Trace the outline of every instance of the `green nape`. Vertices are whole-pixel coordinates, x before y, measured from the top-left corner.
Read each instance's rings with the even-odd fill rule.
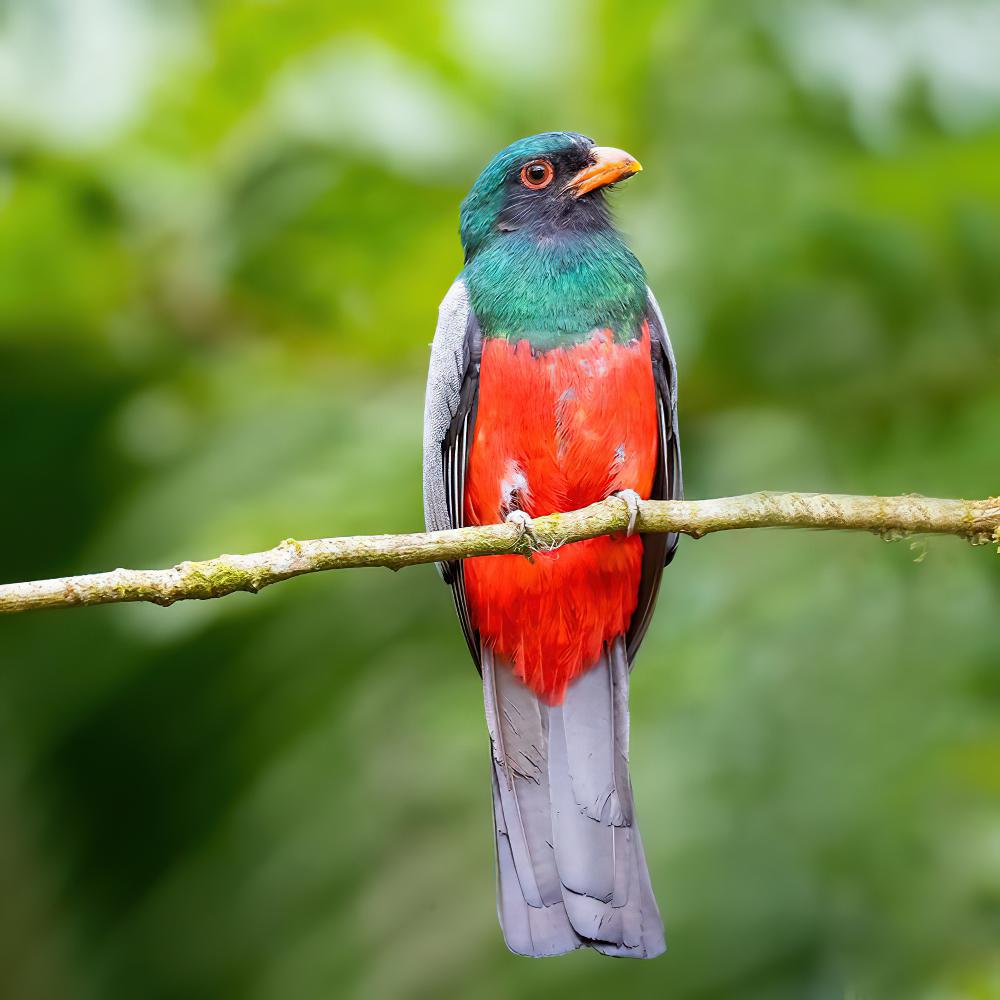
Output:
[[[526,339],[535,347],[544,348],[585,340],[595,329],[611,328],[618,340],[632,340],[647,305],[646,277],[643,267],[613,229],[538,239],[531,232],[513,233],[482,248],[461,272],[484,337],[513,340]]]

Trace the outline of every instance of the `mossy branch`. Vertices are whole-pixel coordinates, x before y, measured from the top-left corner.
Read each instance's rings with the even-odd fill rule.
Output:
[[[527,531],[510,523],[429,533],[343,537],[303,541],[287,540],[267,551],[243,555],[228,555],[160,570],[117,569],[109,572],[0,586],[0,614],[48,608],[147,601],[164,606],[183,600],[219,598],[238,591],[254,593],[277,582],[308,573],[353,567],[387,567],[395,570],[406,566],[480,556],[518,553],[524,554],[627,529],[628,505],[615,497],[583,509],[535,518]],[[915,496],[879,497],[789,493],[760,493],[697,501],[640,501],[637,530],[648,533],[679,532],[696,538],[720,530],[777,527],[872,531],[886,537],[922,533],[951,534],[976,543],[1000,542],[1000,498],[972,501]]]

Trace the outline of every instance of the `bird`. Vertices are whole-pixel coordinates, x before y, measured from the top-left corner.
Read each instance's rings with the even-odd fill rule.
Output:
[[[506,945],[515,954],[542,958],[588,947],[609,956],[652,958],[665,949],[664,933],[636,820],[628,763],[630,669],[649,624],[664,568],[673,559],[678,535],[635,532],[638,500],[682,498],[676,364],[663,318],[640,263],[614,225],[606,194],[643,168],[632,155],[573,132],[548,132],[516,140],[489,160],[461,204],[459,228],[465,265],[443,299],[430,354],[424,417],[423,470],[425,520],[429,532],[508,521],[530,533],[531,519],[616,497],[630,513],[627,531],[532,552],[471,558],[441,564],[471,656],[481,675],[491,752],[498,914]]]

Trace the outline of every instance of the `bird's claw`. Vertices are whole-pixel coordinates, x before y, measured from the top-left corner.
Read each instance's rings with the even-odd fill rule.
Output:
[[[629,510],[629,518],[626,533],[627,537],[631,537],[634,533],[639,512],[639,502],[641,498],[637,492],[631,489],[625,489],[612,494],[613,497],[623,502]]]
[[[505,522],[509,524],[514,524],[518,530],[517,538],[519,542],[526,537],[530,540],[531,547],[533,550],[538,548],[540,544],[532,526],[532,519],[527,513],[520,509],[516,509],[509,512],[505,518]]]

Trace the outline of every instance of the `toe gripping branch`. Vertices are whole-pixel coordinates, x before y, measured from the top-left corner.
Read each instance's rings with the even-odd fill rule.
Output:
[[[505,518],[505,523],[514,524],[517,528],[517,550],[531,561],[534,552],[541,548],[541,544],[532,526],[532,520],[528,514],[521,510],[517,509],[511,511]]]
[[[514,509],[509,512],[504,519],[506,523],[515,525],[517,529],[516,550],[530,561],[536,552],[547,551],[560,547],[563,543],[558,542],[550,546],[544,545],[534,531],[532,519],[527,513],[519,509]],[[626,489],[610,495],[626,505],[629,515],[626,531],[627,538],[635,534],[639,510],[640,496],[635,490]]]
[[[639,502],[641,498],[636,491],[629,489],[625,489],[611,495],[615,498],[619,500],[625,504],[629,512],[629,518],[626,533],[627,537],[631,537],[635,532],[636,524],[639,512]]]

